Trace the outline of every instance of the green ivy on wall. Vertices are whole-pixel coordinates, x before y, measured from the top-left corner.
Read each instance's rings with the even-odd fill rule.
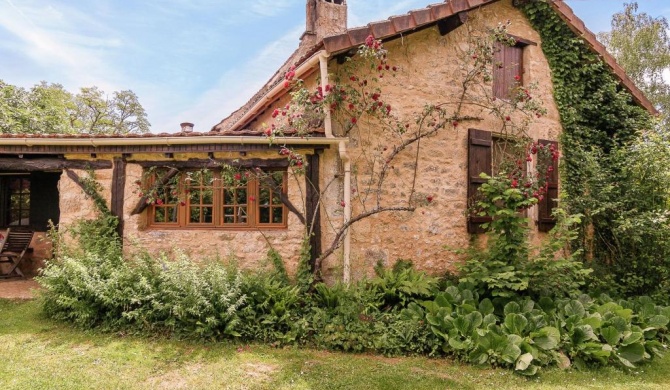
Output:
[[[669,257],[670,245],[665,243],[670,229],[655,221],[668,213],[670,186],[664,186],[660,201],[650,199],[646,192],[664,173],[651,173],[653,177],[641,182],[637,179],[646,158],[656,159],[650,143],[641,136],[643,131],[653,129],[653,118],[649,113],[635,103],[631,95],[601,58],[588,47],[586,42],[573,32],[546,0],[537,0],[524,3],[520,8],[541,37],[543,51],[551,68],[555,102],[558,107],[563,130],[561,138],[564,159],[562,163],[562,186],[565,197],[563,205],[570,213],[579,213],[585,216],[581,231],[581,248],[596,270],[593,287],[612,293],[626,295],[648,294],[668,298],[663,289],[670,285]]]

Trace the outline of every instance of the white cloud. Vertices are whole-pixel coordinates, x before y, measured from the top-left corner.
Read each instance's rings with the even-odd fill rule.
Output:
[[[118,74],[104,62],[104,50],[119,50],[123,45],[121,40],[113,36],[105,36],[103,31],[80,32],[81,27],[91,30],[92,23],[82,24],[87,18],[75,9],[58,10],[52,7],[43,8],[26,4],[17,5],[10,0],[6,0],[7,6],[0,8],[0,26],[13,35],[15,40],[21,42],[21,51],[40,67],[62,76],[57,80],[71,89],[94,83],[104,89],[114,89]]]
[[[196,102],[189,108],[176,114],[168,107],[163,107],[152,127],[155,132],[176,131],[178,122],[191,121],[195,123],[197,131],[208,131],[231,113],[243,105],[262,87],[296,48],[298,43],[298,38],[305,28],[301,25],[296,27],[275,41],[267,45],[251,60],[226,71],[221,76],[216,84],[202,93]]]

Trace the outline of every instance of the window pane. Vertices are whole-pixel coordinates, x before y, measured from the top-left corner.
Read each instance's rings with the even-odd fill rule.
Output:
[[[268,207],[260,207],[259,210],[259,222],[262,223],[270,223],[270,208]]]
[[[259,204],[264,206],[268,206],[270,203],[270,190],[266,188],[261,188],[260,193],[259,200]]]
[[[200,213],[200,207],[191,207],[190,209],[189,218],[189,222],[195,223],[199,223],[201,214]]]
[[[283,221],[283,207],[273,207],[272,210],[272,222],[275,223],[282,223]]]
[[[156,208],[154,214],[154,222],[163,222],[166,220],[165,217],[165,209],[163,208]]]

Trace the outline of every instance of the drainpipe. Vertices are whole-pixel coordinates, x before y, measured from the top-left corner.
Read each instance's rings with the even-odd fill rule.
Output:
[[[326,87],[329,83],[328,66],[328,55],[325,51],[321,51],[319,54],[320,75],[321,81],[321,85],[324,96],[328,94],[326,91]],[[328,138],[333,138],[331,114],[330,110],[326,110],[325,114],[324,123],[325,136]]]
[[[350,221],[352,212],[351,197],[351,164],[345,141],[340,141],[338,151],[343,164],[344,174],[343,182],[344,188],[343,200],[344,204],[343,225]],[[343,242],[343,281],[346,285],[350,284],[351,277],[350,264],[351,243],[350,230],[351,229],[347,228],[344,235]],[[328,94],[325,86],[329,84],[328,65],[329,54],[326,51],[320,51],[319,58],[321,86],[324,96]],[[332,130],[332,119],[330,110],[326,110],[324,121],[325,138],[334,138]]]

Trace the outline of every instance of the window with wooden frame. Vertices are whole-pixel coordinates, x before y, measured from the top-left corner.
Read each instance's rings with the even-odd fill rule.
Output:
[[[483,173],[489,176],[505,171],[510,168],[505,166],[506,161],[513,160],[508,156],[518,155],[519,144],[512,140],[496,137],[489,131],[473,129],[469,129],[468,136],[468,186],[467,190],[468,208],[472,207],[477,203],[478,189],[486,180],[479,176]],[[558,171],[557,162],[553,161],[554,167],[547,184],[548,188],[547,193],[543,200],[538,203],[538,231],[549,231],[556,224],[552,215],[553,209],[558,206],[555,200],[558,196]],[[469,233],[482,233],[486,231],[482,225],[491,221],[491,217],[475,215],[468,213],[468,223],[467,227]],[[548,145],[553,143],[557,148],[557,143],[553,141],[540,140],[539,142]]]
[[[18,175],[16,176],[8,176],[2,177],[2,193],[0,196],[2,199],[2,218],[3,216],[2,226],[30,226],[31,186],[30,175]]]
[[[509,99],[513,89],[524,84],[524,48],[529,45],[536,45],[535,43],[527,40],[516,37],[511,37],[516,43],[512,46],[497,41],[494,49],[493,70],[492,74],[493,84],[493,96],[502,99]]]
[[[240,175],[234,180],[223,178],[220,171],[213,170],[184,171],[168,181],[163,181],[154,187],[156,195],[148,209],[148,221],[150,227],[171,228],[209,228],[239,230],[250,229],[287,228],[287,210],[282,201],[287,192],[287,171],[274,171],[253,175]],[[156,172],[154,180],[158,179],[162,173]]]

